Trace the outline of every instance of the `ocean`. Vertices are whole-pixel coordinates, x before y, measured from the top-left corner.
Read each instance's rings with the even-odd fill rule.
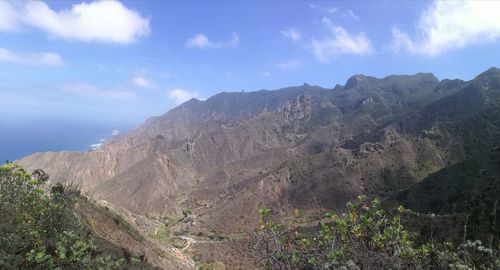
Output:
[[[87,151],[99,146],[99,144],[120,132],[124,132],[132,127],[128,126],[116,126],[109,124],[77,123],[73,122],[53,121],[35,121],[24,123],[0,123],[0,165],[7,161],[14,161],[20,158],[37,152],[50,151],[61,151],[65,150],[72,151]]]

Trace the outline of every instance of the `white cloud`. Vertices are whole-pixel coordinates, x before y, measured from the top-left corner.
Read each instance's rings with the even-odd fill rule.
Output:
[[[95,86],[90,84],[82,83],[78,82],[78,83],[69,84],[65,86],[63,86],[63,90],[86,96],[93,96],[101,98],[127,98],[136,97],[135,93],[126,90],[106,89],[101,89]]]
[[[347,10],[347,13],[346,11],[347,16],[348,16],[354,20],[360,20],[360,17],[351,10]]]
[[[318,5],[313,4],[309,4],[309,7],[312,9],[319,10],[330,15],[342,11],[342,13],[338,15],[341,17],[347,17],[352,19],[356,21],[360,20],[360,18],[353,10],[349,10],[343,11],[336,7],[332,7],[330,8]]]
[[[298,30],[291,28],[284,30],[281,31],[282,36],[286,38],[290,39],[294,41],[300,41],[302,38],[302,34]]]
[[[63,61],[59,55],[55,53],[49,52],[17,52],[9,50],[4,48],[0,48],[0,61],[10,62],[15,63],[33,65],[55,66],[59,66],[63,64]]]
[[[335,8],[331,8],[327,9],[327,12],[331,14],[335,13],[336,11],[337,13],[338,8],[334,7]]]
[[[186,46],[189,48],[209,49],[228,48],[235,47],[239,45],[239,37],[237,34],[233,33],[231,39],[227,41],[210,41],[206,35],[202,34],[198,34],[195,36],[191,38],[186,41]]]
[[[16,9],[11,5],[9,1],[0,1],[0,31],[9,31],[16,30],[18,26],[19,21],[19,17]]]
[[[195,47],[202,48],[209,47],[211,43],[208,39],[204,34],[198,34],[194,37],[187,40],[186,45],[188,47]]]
[[[473,44],[491,42],[500,39],[500,1],[435,1],[423,12],[417,24],[417,33],[413,39],[407,33],[402,31],[396,26],[392,29],[393,38],[391,47],[396,53],[403,49],[410,52],[430,56],[435,56],[448,51],[461,48]]]
[[[155,85],[155,83],[151,80],[143,76],[137,75],[139,76],[135,76],[132,80],[132,83],[137,86],[139,87],[146,88],[153,88]]]
[[[302,66],[302,63],[298,60],[294,59],[289,61],[288,61],[277,64],[277,68],[281,69],[282,70],[293,70],[297,69]]]
[[[362,32],[356,35],[352,35],[342,27],[333,25],[331,21],[327,18],[323,18],[322,23],[326,26],[330,33],[330,35],[321,40],[313,39],[308,46],[312,51],[318,61],[323,62],[329,62],[334,57],[343,54],[366,55],[372,53],[374,50],[368,37]]]
[[[135,11],[127,8],[120,1],[97,1],[89,3],[82,3],[73,5],[70,9],[56,11],[52,9],[45,3],[41,1],[27,1],[18,6],[14,13],[12,13],[13,6],[1,0],[0,9],[0,30],[11,29],[17,25],[17,22],[39,29],[47,33],[50,37],[84,41],[88,42],[93,41],[116,43],[129,43],[148,35],[150,31],[149,24],[149,19],[143,17]],[[6,13],[8,17],[3,17]]]
[[[336,7],[328,8],[313,4],[309,4],[309,7],[312,9],[316,9],[332,14],[336,12],[337,12],[338,8]]]
[[[265,72],[261,72],[257,74],[261,77],[267,77],[271,76],[271,72],[267,71],[263,71]]]
[[[170,90],[167,92],[169,99],[170,99],[177,104],[180,104],[193,98],[201,99],[200,98],[200,96],[198,92],[194,91],[190,91],[177,88]]]

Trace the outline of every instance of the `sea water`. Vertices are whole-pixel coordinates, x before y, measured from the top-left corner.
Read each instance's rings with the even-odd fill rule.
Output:
[[[14,161],[20,158],[37,152],[52,151],[88,151],[97,148],[105,141],[113,136],[125,131],[131,127],[127,126],[116,126],[112,124],[60,121],[33,121],[20,123],[13,122],[7,123],[0,123],[0,165],[7,161]]]

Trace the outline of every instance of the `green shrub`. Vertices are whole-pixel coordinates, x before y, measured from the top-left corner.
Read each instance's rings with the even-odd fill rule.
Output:
[[[72,208],[80,194],[76,187],[57,184],[51,187],[51,192],[47,193],[41,187],[48,179],[48,174],[38,169],[32,175],[14,163],[9,163],[0,167],[0,229],[0,269],[118,269],[123,263],[123,259],[118,259],[100,256],[98,248],[93,244],[93,240],[83,228],[83,224],[73,215]]]
[[[378,199],[369,202],[362,196],[355,201],[347,204],[347,211],[343,213],[328,212],[319,220],[315,223],[299,225],[294,220],[287,224],[276,222],[271,217],[271,210],[263,207],[259,212],[260,228],[253,234],[253,240],[248,249],[262,258],[266,267],[270,269],[494,269],[499,266],[498,261],[498,252],[481,246],[480,242],[469,242],[462,245],[457,248],[450,244],[439,246],[427,243],[417,244],[418,235],[408,230],[402,225],[400,214],[406,210],[400,206],[395,214],[389,215],[382,208]]]

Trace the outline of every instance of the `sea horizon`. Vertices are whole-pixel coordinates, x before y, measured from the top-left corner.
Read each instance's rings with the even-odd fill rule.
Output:
[[[72,122],[68,121],[52,120],[45,120],[41,121],[28,121],[21,123],[1,123],[0,140],[0,164],[4,164],[7,161],[15,161],[21,158],[38,152],[55,151],[88,151],[96,149],[107,140],[115,135],[125,132],[132,127],[129,125],[115,125],[107,123]]]

